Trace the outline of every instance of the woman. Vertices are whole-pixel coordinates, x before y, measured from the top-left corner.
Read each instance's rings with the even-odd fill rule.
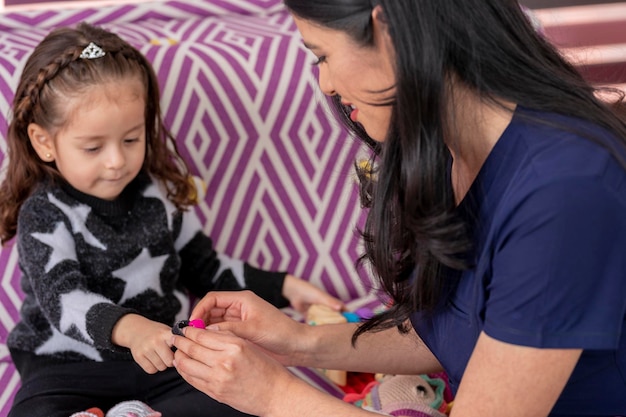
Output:
[[[626,413],[626,202],[626,126],[621,112],[621,93],[614,105],[596,98],[596,92],[534,29],[515,0],[285,0],[307,47],[317,56],[320,88],[334,100],[344,121],[374,150],[373,168],[361,173],[363,197],[370,209],[365,230],[366,257],[394,302],[391,309],[363,325],[308,326],[284,320],[269,305],[250,294],[208,294],[191,315],[214,323],[207,331],[192,329],[172,341],[178,348],[174,364],[186,380],[204,392],[243,411],[262,416],[364,416],[368,413],[326,396],[289,375],[282,364],[406,374],[446,370],[456,395],[451,416],[613,416]]]

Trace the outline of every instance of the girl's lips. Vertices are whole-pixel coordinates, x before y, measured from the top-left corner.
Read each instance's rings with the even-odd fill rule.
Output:
[[[350,118],[353,122],[357,122],[358,110],[359,109],[355,108],[350,112]]]

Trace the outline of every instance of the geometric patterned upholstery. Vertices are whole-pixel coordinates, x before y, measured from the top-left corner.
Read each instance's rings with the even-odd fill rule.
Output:
[[[96,8],[74,8],[16,12],[0,15],[0,166],[6,166],[6,124],[13,95],[21,69],[34,47],[52,28],[87,21],[114,31],[142,51],[152,62],[159,77],[165,121],[177,138],[179,149],[195,174],[205,181],[208,190],[196,210],[219,251],[266,269],[287,270],[322,287],[346,301],[365,302],[376,298],[369,273],[353,268],[361,249],[355,227],[363,222],[363,212],[359,205],[352,165],[363,150],[336,122],[319,90],[312,57],[303,47],[293,22],[279,0],[186,0],[119,5]],[[16,248],[10,245],[0,250],[0,416],[6,415],[20,381],[5,346],[7,334],[18,319],[21,296]]]
[[[337,123],[327,108],[325,99],[319,91],[311,56],[302,45],[292,21],[279,0],[188,0],[118,5],[96,8],[61,8],[0,14],[0,167],[6,166],[6,122],[19,74],[34,46],[54,27],[72,25],[84,20],[110,29],[132,43],[152,61],[159,78],[166,123],[177,138],[179,149],[195,174],[204,180],[208,190],[196,210],[219,251],[267,269],[287,270],[322,287],[355,307],[376,302],[373,283],[367,271],[355,270],[354,263],[361,251],[354,228],[363,222],[363,212],[358,204],[352,164],[363,150]],[[580,65],[587,78],[596,83],[626,86],[626,40],[624,4],[535,10],[545,35]],[[8,333],[18,319],[21,296],[16,249],[10,245],[0,249],[0,417],[6,416],[20,381],[4,345]],[[333,386],[315,375],[302,375],[325,390],[332,392]]]

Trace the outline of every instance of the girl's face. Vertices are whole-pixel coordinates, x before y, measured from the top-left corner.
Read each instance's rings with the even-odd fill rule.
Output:
[[[138,80],[108,82],[91,88],[86,95],[69,99],[66,105],[70,114],[65,126],[60,129],[52,140],[50,154],[63,178],[77,190],[101,199],[112,200],[119,196],[126,186],[137,176],[143,165],[146,153],[145,122],[144,116],[146,107],[144,87]]]
[[[365,47],[358,45],[343,32],[327,28],[293,16],[306,47],[316,55],[319,69],[319,82],[321,90],[327,95],[339,95],[344,104],[352,107],[351,119],[361,124],[372,139],[380,141],[384,140],[389,129],[392,109],[391,105],[380,105],[393,99],[395,90],[394,86],[395,80],[390,43],[386,34],[378,23],[374,23],[374,45]]]

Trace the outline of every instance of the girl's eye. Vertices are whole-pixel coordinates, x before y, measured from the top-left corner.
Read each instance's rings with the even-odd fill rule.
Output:
[[[86,148],[83,150],[87,153],[95,153],[101,148],[99,147],[89,147],[91,148]]]
[[[126,139],[125,138],[124,143],[129,144],[136,142],[140,141],[139,140],[138,138],[133,138],[131,139]]]
[[[317,66],[325,62],[326,60],[326,56],[321,56],[311,65],[316,66]]]

